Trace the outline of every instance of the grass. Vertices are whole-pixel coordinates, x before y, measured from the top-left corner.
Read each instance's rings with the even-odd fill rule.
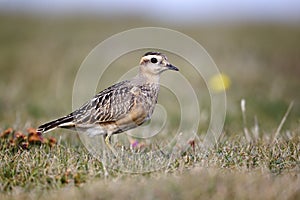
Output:
[[[107,20],[90,17],[64,18],[37,18],[33,16],[0,15],[1,28],[0,33],[0,133],[12,126],[15,132],[0,138],[0,199],[121,199],[209,199],[300,199],[300,135],[300,120],[299,65],[299,49],[300,27],[290,25],[256,24],[217,26],[170,27],[152,22],[132,20]],[[227,92],[227,115],[224,131],[217,144],[210,149],[203,149],[202,144],[209,117],[200,122],[201,126],[195,140],[188,149],[179,149],[180,155],[162,168],[150,173],[125,173],[112,155],[108,155],[107,169],[110,175],[107,177],[102,162],[88,153],[77,136],[69,131],[61,130],[45,135],[48,140],[44,142],[35,141],[26,132],[29,127],[33,127],[71,111],[72,87],[77,70],[84,58],[97,44],[111,35],[127,29],[140,26],[163,26],[181,31],[189,35],[201,43],[211,55],[221,71],[230,77],[232,85]],[[195,90],[199,91],[198,97],[201,101],[202,115],[208,115],[210,102],[203,80],[192,70],[187,69],[189,64],[171,55],[168,57],[182,68],[181,73],[188,77]],[[137,64],[136,58],[144,51],[137,51],[121,57],[105,73],[104,81],[100,83],[99,88],[104,88],[118,79],[124,71],[123,63],[129,66]],[[141,157],[133,163],[125,157],[132,168],[139,169],[155,163]],[[173,109],[170,115],[171,121],[166,132],[171,133],[178,125],[177,112]],[[292,100],[295,103],[278,133],[276,131]],[[167,103],[172,108],[170,101],[162,89],[159,100],[160,104]],[[246,111],[242,112],[240,106],[241,98],[246,100]],[[122,148],[131,156],[132,151],[129,144]],[[150,148],[159,149],[161,145],[155,145]],[[50,143],[52,137],[56,138],[57,142]],[[248,131],[249,137],[246,137],[244,129]],[[135,150],[144,151],[149,147]],[[172,102],[177,103],[172,96]]]
[[[107,177],[100,161],[91,156],[82,146],[77,147],[59,144],[52,147],[46,144],[31,145],[26,149],[16,146],[8,145],[8,139],[2,139],[0,152],[1,156],[0,187],[2,191],[0,195],[1,199],[20,198],[25,199],[45,197],[45,199],[66,198],[80,199],[86,197],[94,199],[119,198],[123,197],[127,199],[178,197],[180,199],[193,198],[211,198],[215,199],[244,198],[250,199],[254,198],[265,199],[283,198],[290,199],[299,197],[300,193],[299,183],[300,161],[300,136],[294,133],[290,135],[280,136],[273,145],[271,138],[266,137],[257,139],[249,143],[244,136],[228,137],[224,136],[215,147],[206,151],[200,148],[201,141],[195,141],[195,149],[191,148],[184,152],[170,165],[152,173],[130,174],[117,170],[109,169],[109,176]],[[139,162],[134,162],[133,165]]]

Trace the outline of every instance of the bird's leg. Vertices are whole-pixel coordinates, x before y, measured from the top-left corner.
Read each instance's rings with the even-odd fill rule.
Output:
[[[116,158],[117,156],[117,152],[116,151],[112,146],[110,142],[111,134],[107,134],[105,138],[105,142],[109,149],[112,151],[115,156]]]

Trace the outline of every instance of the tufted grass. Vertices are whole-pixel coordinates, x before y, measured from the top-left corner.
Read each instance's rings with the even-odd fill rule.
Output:
[[[114,169],[107,168],[109,175],[106,175],[101,162],[90,155],[84,147],[59,144],[52,147],[46,144],[36,145],[31,145],[26,149],[16,146],[8,146],[8,139],[1,139],[0,160],[0,195],[1,199],[30,199],[34,198],[53,199],[59,198],[70,199],[78,199],[87,198],[92,199],[123,198],[127,199],[154,198],[176,198],[180,199],[193,198],[211,198],[216,199],[243,198],[250,199],[254,198],[263,199],[291,199],[299,197],[300,193],[299,183],[300,161],[300,137],[295,133],[278,137],[274,144],[271,137],[256,138],[250,142],[243,136],[229,137],[225,136],[211,149],[201,149],[201,141],[197,140],[190,148],[185,151],[169,165],[154,172],[133,174],[127,173]],[[131,163],[134,167],[140,160]],[[146,165],[151,163],[146,161]]]

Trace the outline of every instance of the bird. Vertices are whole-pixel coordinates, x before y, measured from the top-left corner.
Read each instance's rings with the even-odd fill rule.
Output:
[[[162,72],[169,70],[178,71],[180,70],[178,68],[170,63],[165,55],[159,52],[152,51],[144,54],[141,59],[139,65],[139,69],[137,75],[130,80],[125,80],[117,83],[107,88],[100,92],[76,110],[67,115],[44,124],[37,128],[37,133],[40,135],[58,128],[75,130],[86,133],[90,136],[103,135],[105,139],[105,143],[114,154],[116,154],[116,152],[110,143],[111,136],[137,127],[150,120],[157,103],[158,95],[160,87],[159,83]]]

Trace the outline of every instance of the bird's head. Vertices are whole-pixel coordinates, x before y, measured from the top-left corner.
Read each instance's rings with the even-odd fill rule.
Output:
[[[140,71],[143,73],[151,75],[158,75],[162,73],[163,71],[170,70],[179,71],[179,69],[173,65],[169,63],[167,58],[165,55],[158,52],[148,52],[141,58],[140,65]]]

